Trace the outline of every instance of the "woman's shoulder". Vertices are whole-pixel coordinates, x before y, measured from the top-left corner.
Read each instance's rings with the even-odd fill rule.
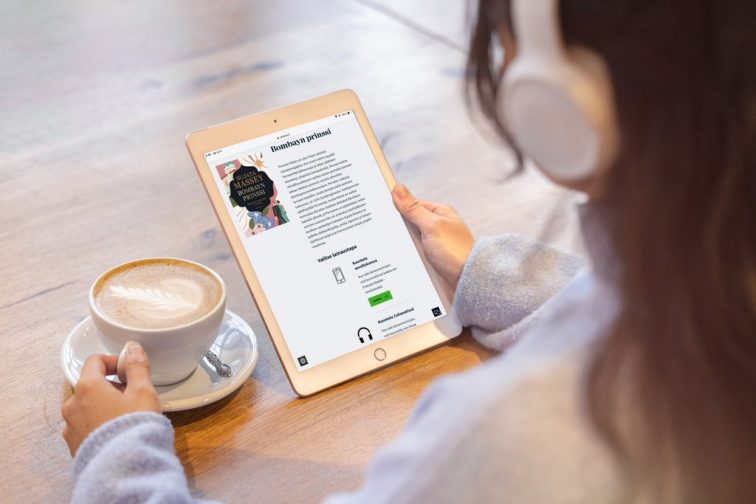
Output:
[[[613,318],[612,294],[589,273],[577,279],[563,292],[540,321],[516,344],[505,353],[470,371],[441,379],[428,393],[427,400],[438,405],[445,404],[465,413],[458,418],[461,427],[456,440],[455,456],[448,460],[465,460],[457,469],[510,497],[513,502],[577,502],[606,501],[618,494],[617,473],[612,456],[592,424],[586,406],[585,378],[591,364],[593,343],[602,335]]]
[[[590,338],[574,336],[585,328],[578,322],[565,324],[556,334],[557,320],[580,311],[582,305],[591,303],[592,280],[588,277],[575,282],[558,296],[563,298],[516,344],[504,354],[466,372],[447,376],[435,382],[423,395],[402,434],[378,453],[371,463],[364,485],[358,492],[342,496],[330,502],[500,502],[608,502],[618,494],[613,460],[592,427],[584,409],[583,379],[589,360]]]
[[[603,442],[590,419],[586,404],[584,381],[589,360],[587,356],[566,353],[544,361],[538,366],[521,367],[512,373],[503,373],[496,369],[489,376],[471,377],[474,381],[483,380],[489,383],[487,397],[479,399],[476,414],[459,440],[457,456],[463,460],[480,460],[471,471],[479,478],[510,497],[512,502],[607,502],[618,493],[617,472],[611,452]],[[460,383],[466,391],[476,385]]]

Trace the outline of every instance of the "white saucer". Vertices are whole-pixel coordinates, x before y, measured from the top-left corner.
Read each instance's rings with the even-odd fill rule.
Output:
[[[254,332],[244,320],[233,312],[227,310],[215,340],[209,349],[219,356],[222,362],[230,366],[233,374],[227,378],[219,377],[213,367],[203,360],[188,378],[176,384],[156,387],[163,412],[180,411],[207,405],[225,397],[237,389],[248,379],[256,365],[258,357],[258,346]],[[74,386],[78,379],[84,361],[90,354],[107,353],[92,322],[91,317],[87,317],[74,327],[65,339],[61,351],[61,367],[69,383]]]

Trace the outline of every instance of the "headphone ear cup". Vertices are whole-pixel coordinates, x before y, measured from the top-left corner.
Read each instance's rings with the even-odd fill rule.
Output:
[[[614,158],[613,116],[611,102],[605,83],[595,76],[570,63],[549,62],[545,65],[534,65],[529,61],[515,60],[505,74],[498,98],[498,111],[511,135],[525,156],[531,158],[548,175],[558,180],[573,181],[587,178],[601,170]]]

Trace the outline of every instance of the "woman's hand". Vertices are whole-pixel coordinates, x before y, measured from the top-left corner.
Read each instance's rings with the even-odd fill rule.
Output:
[[[75,387],[75,393],[61,406],[61,412],[66,424],[63,435],[73,457],[76,453],[79,447],[89,434],[108,421],[128,413],[144,411],[160,413],[161,409],[157,394],[150,378],[150,370],[148,358],[140,344],[131,342],[127,343],[128,347],[125,359],[125,370],[127,378],[127,386],[108,381],[105,376],[116,374],[118,356],[94,355],[88,357],[83,366],[80,377]]]
[[[455,290],[464,264],[468,257],[473,246],[474,240],[470,230],[453,209],[446,205],[416,199],[403,184],[397,184],[392,191],[393,201],[400,213],[419,230],[424,251],[427,258],[436,271]]]

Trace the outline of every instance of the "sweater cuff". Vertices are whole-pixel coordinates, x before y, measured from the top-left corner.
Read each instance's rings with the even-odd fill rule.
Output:
[[[87,465],[101,450],[108,443],[121,434],[136,426],[151,423],[161,424],[164,428],[172,434],[172,426],[168,418],[161,414],[150,412],[137,412],[125,414],[107,422],[88,435],[79,448],[74,458],[73,465],[74,478],[77,478]]]
[[[474,326],[487,333],[502,331],[522,322],[526,325],[532,314],[569,282],[584,265],[581,257],[537,241],[525,236],[509,234],[495,237],[488,237],[478,240],[463,268],[457,287],[453,304],[456,313],[463,326]]]
[[[476,306],[479,300],[479,292],[481,288],[479,284],[480,279],[485,276],[485,270],[489,265],[489,261],[481,258],[485,251],[492,248],[495,243],[495,237],[483,237],[475,241],[472,249],[462,269],[454,295],[453,306],[455,312],[461,324],[466,327],[473,325],[474,313],[477,311]]]

